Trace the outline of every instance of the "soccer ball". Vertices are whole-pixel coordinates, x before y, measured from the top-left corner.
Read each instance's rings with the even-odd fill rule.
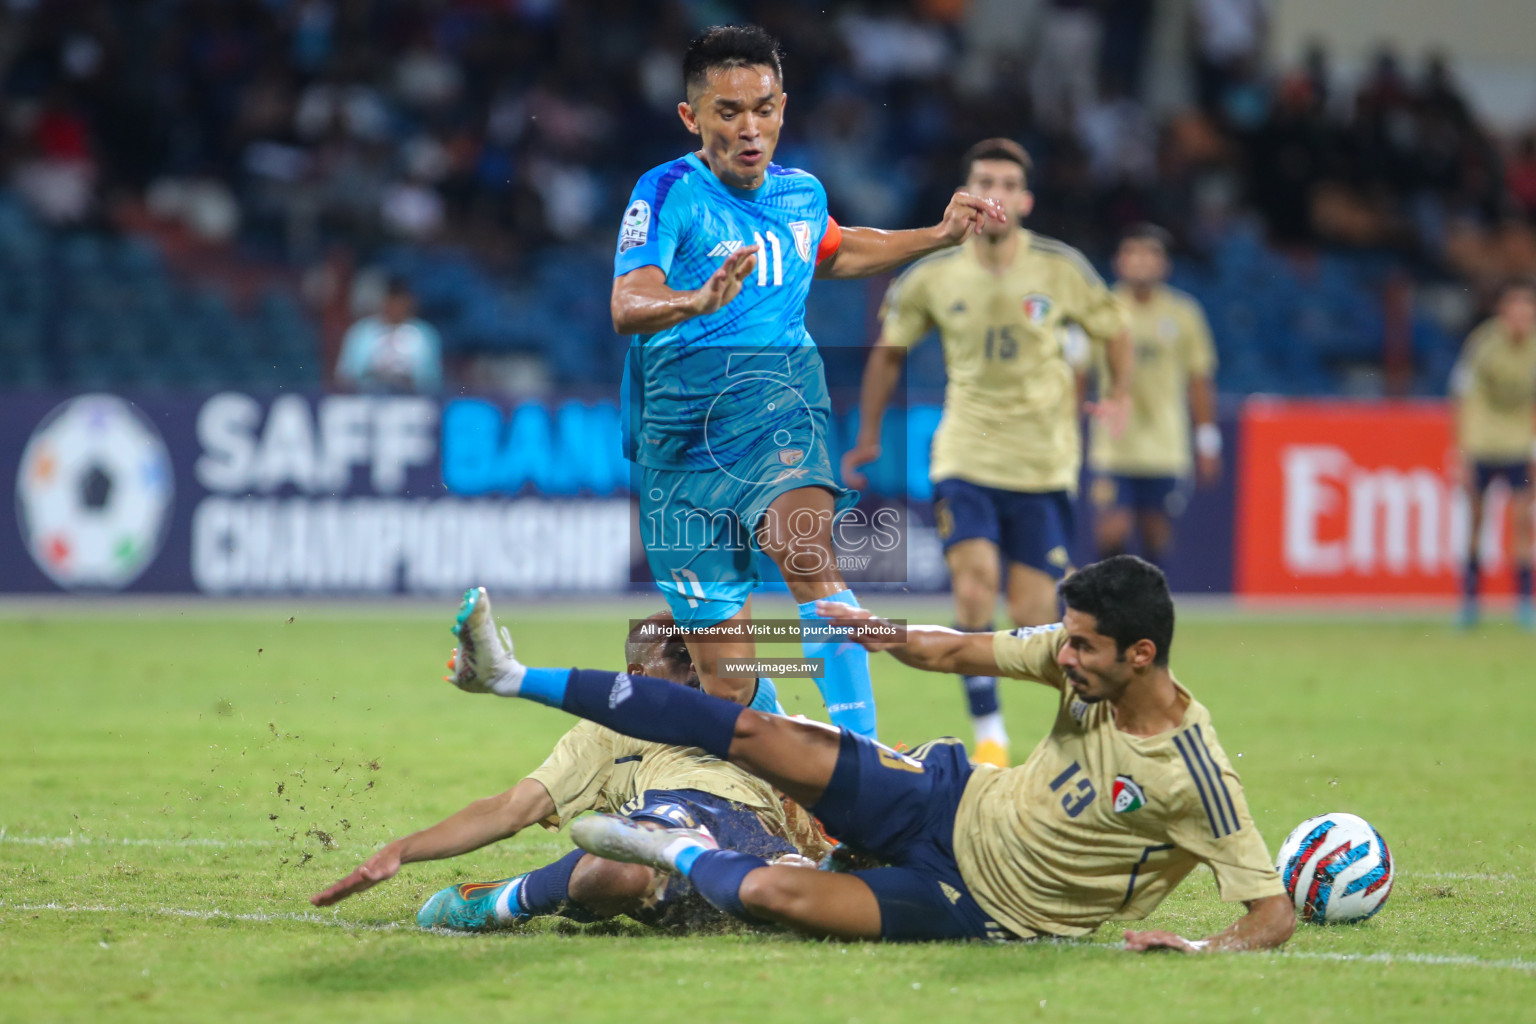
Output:
[[[1386,901],[1392,887],[1393,868],[1389,849],[1375,828],[1358,815],[1336,812],[1307,819],[1295,828],[1282,843],[1275,865],[1301,919],[1318,925],[1362,922],[1376,913]]]

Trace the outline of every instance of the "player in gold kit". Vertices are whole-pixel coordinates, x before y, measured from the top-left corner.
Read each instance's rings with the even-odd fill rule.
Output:
[[[1269,948],[1287,941],[1296,915],[1248,811],[1241,783],[1220,746],[1208,712],[1169,671],[1175,612],[1162,572],[1140,558],[1121,556],[1085,567],[1059,585],[1067,609],[1062,623],[986,635],[915,626],[902,635],[867,611],[823,602],[819,613],[854,627],[859,643],[927,671],[991,673],[1040,682],[1060,695],[1054,723],[1024,764],[1011,769],[972,764],[955,740],[939,740],[905,755],[849,731],[759,712],[674,685],[626,673],[525,667],[498,633],[482,591],[465,623],[454,682],[464,690],[531,699],[649,741],[699,747],[765,780],[811,811],[846,845],[889,866],[841,874],[770,864],[762,857],[724,848],[700,829],[653,828],[618,816],[592,815],[573,824],[573,838],[591,853],[682,874],[714,906],[748,920],[777,922],[814,935],[897,940],[1078,936],[1107,921],[1145,918],[1198,863],[1212,868],[1222,900],[1246,903],[1247,913],[1214,937],[1195,941],[1162,931],[1126,932],[1131,949],[1169,948],[1186,952]]]
[[[1480,568],[1479,543],[1486,493],[1494,480],[1503,479],[1511,490],[1512,551],[1517,593],[1516,619],[1523,628],[1536,631],[1536,609],[1532,597],[1532,464],[1536,455],[1536,332],[1536,282],[1521,279],[1504,287],[1495,316],[1481,324],[1469,335],[1451,380],[1457,440],[1472,509],[1461,621],[1465,627],[1477,623]]]
[[[544,763],[505,793],[477,801],[438,824],[390,843],[345,878],[311,898],[316,905],[328,906],[390,878],[406,863],[455,857],[509,837],[536,824],[555,831],[586,810],[616,811],[640,820],[706,828],[732,846],[749,846],[770,857],[798,853],[819,857],[827,846],[803,810],[781,801],[765,782],[700,750],[641,742],[584,721],[563,736]],[[511,879],[453,885],[433,895],[418,912],[418,924],[461,931],[495,930],[551,913],[586,922],[623,913],[653,924],[695,924],[700,906],[708,916],[716,913],[690,897],[692,891],[640,866],[603,860],[576,849],[551,864]],[[663,611],[632,628],[625,647],[629,671],[663,677],[677,687],[699,687],[698,676],[683,638],[671,631],[672,615]]]
[[[947,373],[943,415],[932,442],[931,467],[936,525],[951,574],[957,629],[989,632],[1006,562],[1008,609],[1015,626],[1039,625],[1057,618],[1055,584],[1070,570],[1073,512],[1082,448],[1075,372],[1062,348],[1069,324],[1080,328],[1105,355],[1113,391],[1103,406],[1109,420],[1125,409],[1131,353],[1120,306],[1088,261],[1071,246],[1018,227],[1035,203],[1026,183],[1031,161],[1022,147],[1008,139],[987,139],[972,147],[963,160],[964,191],[1001,204],[1009,219],[990,223],[959,247],[920,260],[892,283],[883,304],[881,333],[866,367],[860,402],[861,425],[855,446],[843,458],[843,478],[852,486],[862,486],[857,468],[880,457],[880,424],[908,351],[936,327],[941,336]],[[1005,766],[1009,762],[995,679],[983,675],[964,678],[975,733],[976,759]]]
[[[1143,556],[1159,565],[1172,537],[1172,521],[1187,499],[1186,482],[1195,468],[1201,483],[1212,483],[1220,473],[1221,434],[1215,422],[1215,350],[1205,316],[1195,299],[1164,284],[1169,272],[1169,235],[1155,225],[1141,224],[1123,235],[1115,261],[1116,293],[1126,311],[1135,364],[1126,428],[1116,433],[1096,420],[1090,434],[1089,464],[1095,475],[1089,493],[1095,509],[1095,535],[1100,559],[1125,551],[1134,525],[1138,532]],[[1190,416],[1195,422],[1194,445],[1197,457],[1191,465]]]

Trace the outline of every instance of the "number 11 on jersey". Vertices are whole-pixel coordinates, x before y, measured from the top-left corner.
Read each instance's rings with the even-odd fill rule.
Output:
[[[769,260],[771,255],[772,286],[782,286],[782,259],[781,244],[775,232],[769,231],[766,235],[766,243],[763,233],[753,232],[754,242],[759,248],[757,268],[758,285],[766,287],[769,283]]]

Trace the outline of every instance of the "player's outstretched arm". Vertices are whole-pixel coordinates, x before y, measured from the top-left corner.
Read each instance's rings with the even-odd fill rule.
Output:
[[[746,277],[756,268],[757,245],[742,247],[732,253],[701,287],[693,290],[679,292],[668,287],[665,274],[660,267],[651,265],[640,267],[615,279],[611,296],[611,315],[616,333],[624,334],[652,334],[697,316],[717,311],[737,296]]]
[[[1108,385],[1099,401],[1088,404],[1087,411],[1105,424],[1113,435],[1118,437],[1124,430],[1129,417],[1131,401],[1129,388],[1134,364],[1134,348],[1127,330],[1122,329],[1108,339],[1105,345],[1105,356],[1110,378]],[[1101,382],[1101,389],[1106,386]]]
[[[515,835],[523,829],[553,814],[557,808],[542,783],[525,778],[511,789],[499,795],[476,801],[439,823],[388,844],[344,878],[309,899],[314,906],[328,906],[392,878],[403,864],[454,857]]]
[[[1295,909],[1286,895],[1274,895],[1246,902],[1247,913],[1222,932],[1203,940],[1188,940],[1168,931],[1125,931],[1126,948],[1133,951],[1147,951],[1163,949],[1187,953],[1248,951],[1275,948],[1286,942],[1294,932],[1296,924]]]
[[[1000,204],[958,190],[953,196],[940,223],[933,227],[901,231],[892,231],[863,227],[843,227],[841,243],[836,251],[817,265],[816,277],[826,279],[843,279],[867,277],[886,272],[929,253],[959,244],[967,235],[979,233],[986,220],[1004,221],[1007,217]]]
[[[889,342],[883,333],[871,351],[863,376],[860,395],[860,426],[854,447],[844,454],[841,465],[843,482],[848,486],[861,489],[868,482],[858,468],[879,459],[882,451],[880,441],[884,411],[899,380],[907,352],[906,348]]]
[[[916,626],[898,627],[865,609],[823,601],[817,604],[817,615],[863,628],[854,630],[850,638],[872,652],[887,651],[904,664],[929,671],[967,675],[1001,675],[995,658],[992,633],[964,633],[941,626]]]

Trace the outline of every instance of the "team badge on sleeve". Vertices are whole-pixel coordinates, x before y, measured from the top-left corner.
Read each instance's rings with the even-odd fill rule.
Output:
[[[811,236],[809,223],[805,221],[794,221],[788,225],[795,242],[796,248],[803,261],[809,263],[811,259]]]
[[[1128,775],[1118,775],[1114,780],[1112,789],[1113,809],[1115,813],[1126,813],[1137,810],[1144,806],[1146,800],[1144,792],[1140,786]]]
[[[645,244],[648,238],[651,211],[648,203],[643,200],[636,200],[625,212],[619,245],[620,253]]]

